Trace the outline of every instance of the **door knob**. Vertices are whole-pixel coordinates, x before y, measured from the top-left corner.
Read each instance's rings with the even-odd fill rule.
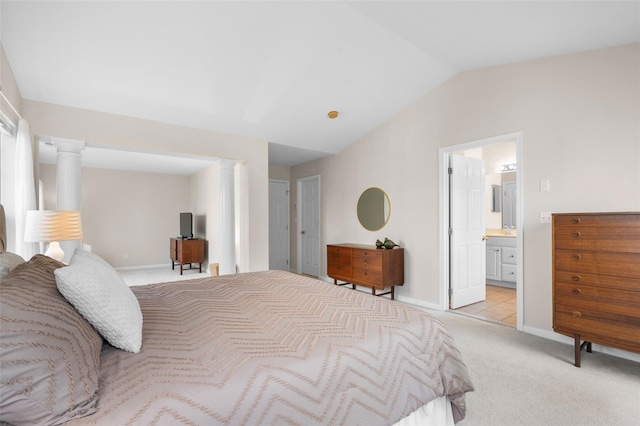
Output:
[[[303,230],[302,229],[301,234],[305,234],[305,231]]]

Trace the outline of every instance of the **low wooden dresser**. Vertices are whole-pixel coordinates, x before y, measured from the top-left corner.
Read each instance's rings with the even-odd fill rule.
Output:
[[[393,249],[378,249],[374,246],[354,244],[333,244],[327,246],[327,264],[328,276],[334,279],[334,284],[338,285],[352,284],[353,290],[358,285],[371,288],[373,295],[379,296],[390,294],[392,301],[395,297],[394,286],[404,285],[404,249],[397,247]],[[390,287],[389,291],[381,293],[376,293],[377,289],[381,291]],[[346,282],[342,284],[338,284],[338,280]]]
[[[553,328],[557,332],[574,338],[575,366],[580,367],[580,352],[585,347],[591,353],[591,342],[633,352],[640,353],[640,212],[626,213],[596,213],[552,214],[553,277]]]

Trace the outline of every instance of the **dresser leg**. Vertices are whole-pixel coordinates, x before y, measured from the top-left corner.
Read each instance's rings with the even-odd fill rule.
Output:
[[[581,351],[585,348],[588,353],[592,353],[592,342],[585,341],[581,343],[580,340],[580,335],[576,334],[574,337],[575,364],[576,368],[581,366]]]
[[[391,300],[394,300],[395,292],[394,293],[395,286],[391,286]]]

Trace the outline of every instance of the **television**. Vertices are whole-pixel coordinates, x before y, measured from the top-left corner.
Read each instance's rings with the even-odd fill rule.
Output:
[[[180,213],[180,235],[182,239],[193,239],[193,218],[192,213]]]

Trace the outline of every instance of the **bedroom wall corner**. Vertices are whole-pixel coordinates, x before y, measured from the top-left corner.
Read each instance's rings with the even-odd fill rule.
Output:
[[[232,159],[243,163],[246,177],[242,183],[247,209],[243,214],[246,230],[240,243],[246,252],[246,267],[248,271],[268,270],[268,218],[263,212],[268,211],[268,145],[266,141],[217,132],[191,128],[137,118],[28,100],[23,100],[22,113],[32,126],[33,134],[37,135],[84,141],[116,147],[121,145],[125,150],[159,151],[168,154],[173,153]]]
[[[372,243],[379,237],[388,237],[405,248],[405,285],[396,289],[398,296],[438,306],[445,284],[439,281],[441,258],[439,251],[439,148],[516,132],[523,132],[524,240],[524,326],[551,331],[551,247],[550,226],[539,223],[539,212],[598,211],[640,211],[640,121],[640,43],[629,45],[463,72],[453,77],[341,152],[331,157],[292,168],[292,189],[297,178],[313,174],[322,175],[322,247],[335,242]],[[371,186],[381,187],[389,195],[391,206],[390,221],[380,232],[365,231],[356,220],[355,206],[362,191]],[[552,189],[547,192],[539,192],[539,180],[550,180]],[[326,253],[322,254],[321,273],[326,274]],[[296,242],[292,239],[292,254]]]
[[[139,267],[169,265],[169,238],[177,236],[179,232],[179,213],[189,209],[189,180],[188,176],[91,168],[84,167],[82,171],[82,207],[83,243],[91,245],[93,251],[116,268]],[[55,209],[57,205],[56,198],[56,165],[44,164],[40,167],[45,209]]]

